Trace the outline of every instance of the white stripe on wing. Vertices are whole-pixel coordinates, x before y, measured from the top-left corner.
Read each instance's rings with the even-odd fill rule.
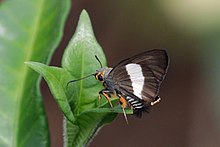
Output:
[[[144,83],[144,77],[143,75],[141,66],[139,64],[131,63],[132,64],[128,64],[124,67],[126,67],[126,70],[128,74],[130,77],[130,79],[132,83],[133,92],[135,93],[132,93],[138,97],[138,98],[142,99],[141,93],[143,89]]]

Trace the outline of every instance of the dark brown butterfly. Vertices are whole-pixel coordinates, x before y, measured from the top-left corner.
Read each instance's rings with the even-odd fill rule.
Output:
[[[134,109],[134,114],[139,117],[142,117],[142,112],[146,112],[152,106],[160,100],[159,93],[160,86],[167,72],[169,63],[169,59],[167,54],[165,50],[156,49],[150,50],[139,54],[124,60],[123,60],[113,68],[103,67],[101,63],[97,57],[96,58],[99,62],[102,67],[93,74],[97,80],[101,81],[105,88],[99,92],[99,97],[100,99],[102,94],[109,102],[112,108],[112,105],[110,99],[112,95],[119,97],[122,109],[128,106]],[[75,81],[77,80],[69,81],[68,84]],[[125,113],[124,113],[126,120],[127,120]],[[83,79],[89,76],[82,78]]]

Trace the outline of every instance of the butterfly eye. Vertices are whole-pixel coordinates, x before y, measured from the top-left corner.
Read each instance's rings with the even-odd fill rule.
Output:
[[[103,77],[100,73],[100,75],[98,75],[98,79],[99,81],[103,81]]]

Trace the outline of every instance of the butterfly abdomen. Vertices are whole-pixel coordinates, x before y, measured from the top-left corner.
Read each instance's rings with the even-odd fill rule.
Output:
[[[135,109],[140,109],[144,106],[143,102],[142,102],[139,100],[135,98],[133,98],[129,96],[127,96],[126,99],[129,104]]]
[[[142,101],[136,98],[133,98],[129,96],[127,96],[126,99],[127,102],[131,105],[134,110],[134,115],[140,118],[141,118],[143,112],[148,112],[150,106],[148,106]]]

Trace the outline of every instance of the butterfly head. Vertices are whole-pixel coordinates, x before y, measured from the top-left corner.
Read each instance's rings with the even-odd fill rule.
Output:
[[[108,76],[108,75],[112,69],[113,68],[103,67],[101,68],[95,71],[97,72],[94,74],[96,79],[102,82],[104,82],[104,81]]]
[[[107,77],[109,72],[111,68],[103,67],[102,63],[101,62],[97,56],[95,54],[95,57],[99,63],[100,65],[100,69],[96,70],[96,73],[94,74],[96,79],[102,82],[104,82],[105,78]]]
[[[98,69],[95,74],[95,78],[100,81],[103,82],[105,78],[105,74],[106,68],[105,68],[101,67],[103,68]]]

